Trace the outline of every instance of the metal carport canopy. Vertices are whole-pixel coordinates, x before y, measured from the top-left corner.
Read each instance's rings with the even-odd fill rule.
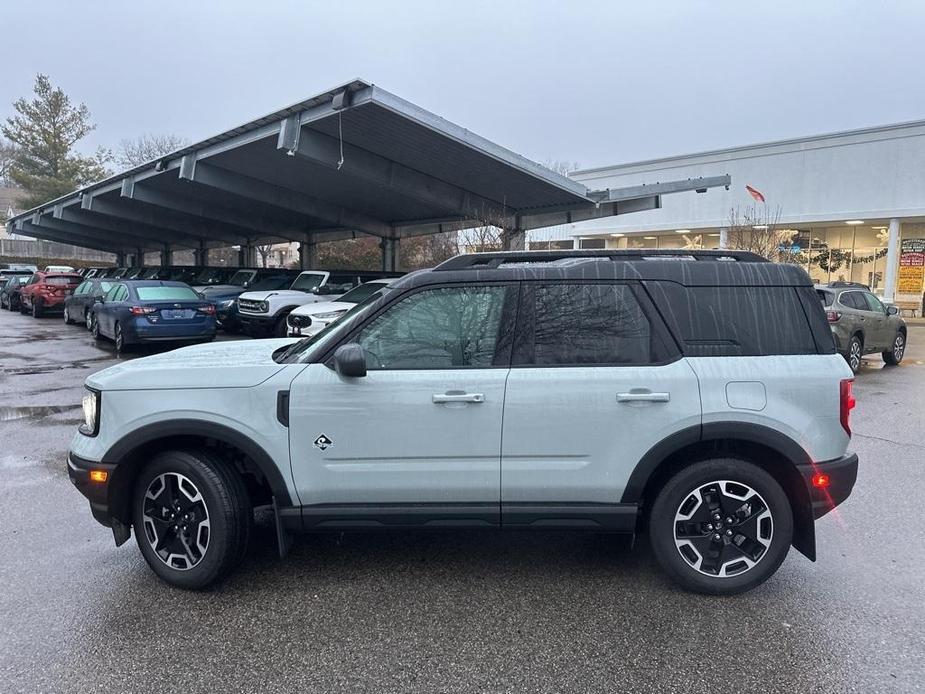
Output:
[[[385,240],[491,224],[513,232],[660,207],[660,194],[729,185],[729,176],[658,183],[628,189],[593,191],[365,81],[357,80],[14,216],[7,224],[10,232],[119,253],[170,248],[206,249],[211,247],[293,241],[309,243],[371,235]]]

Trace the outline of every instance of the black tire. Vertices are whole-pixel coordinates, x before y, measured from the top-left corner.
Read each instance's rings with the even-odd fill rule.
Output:
[[[85,309],[84,312],[84,323],[88,331],[92,330],[93,317],[92,314],[89,310]]]
[[[31,314],[33,318],[41,318],[43,314],[42,307],[38,301],[33,300],[31,306]]]
[[[721,458],[699,462],[686,467],[669,479],[659,492],[651,509],[649,528],[651,546],[658,562],[670,577],[686,590],[715,595],[730,595],[745,592],[761,584],[776,572],[788,553],[793,533],[793,517],[788,497],[773,477],[752,463],[735,458]],[[711,515],[718,499],[721,518],[716,522]],[[747,501],[728,496],[740,491]],[[694,521],[705,514],[708,523]],[[687,519],[683,519],[683,509],[689,510]]]
[[[69,313],[68,308],[69,307],[65,306],[63,312],[63,318],[64,322],[66,325],[70,325],[74,322],[70,317]]]
[[[239,474],[213,452],[202,450],[176,450],[159,453],[147,464],[137,478],[133,492],[132,519],[139,548],[152,570],[167,583],[185,589],[202,589],[226,577],[240,562],[246,554],[253,522],[253,511],[246,488]],[[159,479],[175,479],[179,475],[189,480],[196,495],[202,501],[177,510],[201,515],[201,507],[207,511],[208,526],[204,551],[199,551],[200,544],[185,552],[185,557],[170,552],[176,542],[188,547],[192,535],[186,537],[186,545],[169,526],[171,519],[156,517],[158,508],[164,508],[159,495],[146,515],[145,500],[149,488],[158,489]],[[200,528],[194,517],[186,525],[197,525],[193,532],[199,537]],[[165,543],[158,552],[154,546],[160,538]],[[189,502],[189,491],[184,495],[177,494],[185,503]],[[187,566],[179,566],[180,560]]]
[[[275,323],[271,334],[275,337],[286,337],[288,333],[288,327],[287,320],[288,314],[287,314],[280,317]]]
[[[890,349],[882,353],[882,358],[886,365],[894,366],[899,364],[903,358],[906,346],[906,333],[902,331],[898,331]]]
[[[128,346],[126,343],[120,322],[116,322],[114,326],[114,337],[113,339],[116,352],[120,354],[124,353],[128,350]]]
[[[863,343],[858,335],[853,335],[849,340],[845,354],[843,355],[847,362],[853,373],[857,373],[860,367],[861,361],[863,354]]]
[[[100,340],[101,336],[99,328],[99,322],[97,318],[91,316],[91,328],[90,326],[91,335],[94,340]]]

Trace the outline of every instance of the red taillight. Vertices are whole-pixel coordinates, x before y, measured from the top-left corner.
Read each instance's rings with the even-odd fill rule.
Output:
[[[840,319],[842,314],[838,311],[830,310],[826,312],[827,319],[829,323],[833,323],[838,321]]]
[[[131,314],[135,316],[149,315],[154,313],[158,310],[154,307],[140,306],[133,306],[130,310]]]
[[[215,311],[215,306],[210,304],[210,305],[203,306],[198,308],[198,311],[207,315],[215,315],[216,309]]]
[[[856,406],[856,400],[852,393],[853,379],[844,379],[840,381],[840,422],[847,434],[851,437],[851,430],[849,421],[850,411]]]
[[[831,480],[829,475],[825,473],[819,472],[813,475],[811,480],[813,487],[821,489],[827,488],[830,484]]]

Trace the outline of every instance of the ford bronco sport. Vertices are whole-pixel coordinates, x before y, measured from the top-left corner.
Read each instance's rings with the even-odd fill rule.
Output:
[[[836,351],[825,313],[805,271],[740,251],[620,251],[466,254],[398,280],[320,333],[304,340],[278,339],[190,347],[113,366],[88,378],[83,422],[69,452],[68,471],[98,521],[111,528],[118,545],[132,535],[153,571],[173,585],[199,589],[229,574],[247,550],[256,505],[273,508],[281,556],[295,532],[383,528],[584,529],[632,534],[647,530],[656,559],[671,577],[687,589],[714,594],[742,593],[772,576],[792,546],[815,561],[814,521],[847,498],[856,480],[857,455],[849,453],[852,372]]]

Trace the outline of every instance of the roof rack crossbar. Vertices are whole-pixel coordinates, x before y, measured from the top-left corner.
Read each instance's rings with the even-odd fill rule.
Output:
[[[741,262],[771,262],[754,252],[734,250],[639,249],[587,249],[585,250],[556,250],[488,252],[461,254],[445,261],[434,268],[435,270],[494,269],[504,264],[515,263],[539,263],[570,259],[607,259],[616,261],[638,259],[642,260],[664,258],[692,259],[698,261],[708,261],[729,260]]]

